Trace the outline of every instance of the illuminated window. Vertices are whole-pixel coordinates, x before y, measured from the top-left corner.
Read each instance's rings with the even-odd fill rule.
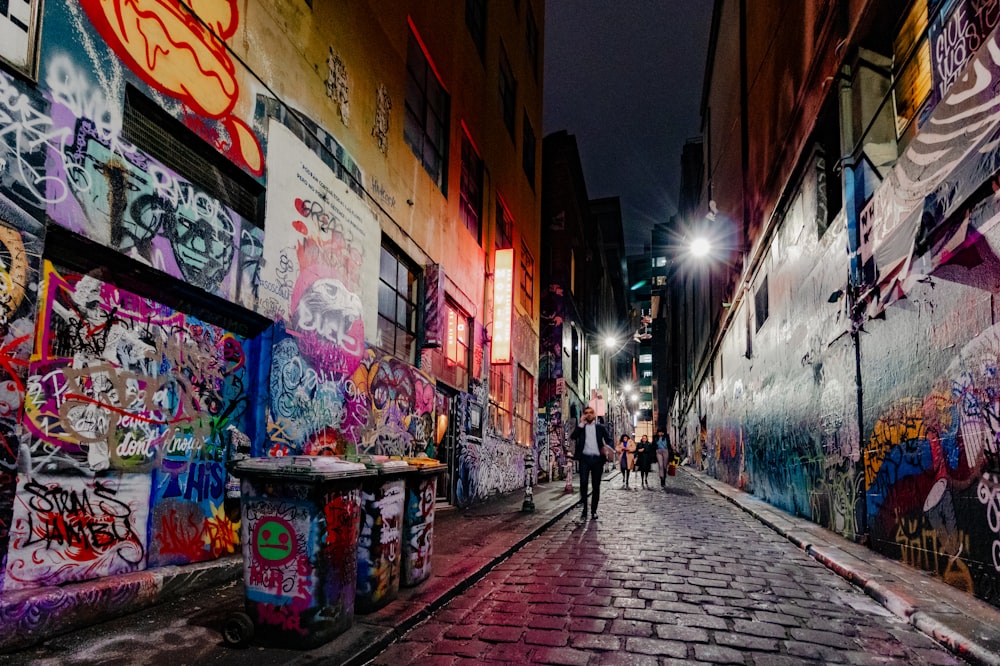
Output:
[[[467,135],[463,132],[462,139],[462,152],[459,215],[468,229],[473,235],[481,243],[481,225],[483,201],[483,162]]]
[[[489,403],[489,413],[490,423],[495,434],[502,437],[510,437],[512,426],[512,413],[511,376],[512,364],[500,365],[493,364],[490,369]]]
[[[410,363],[414,363],[417,334],[417,322],[418,274],[402,253],[397,249],[383,242],[381,250],[378,299],[378,325],[376,345],[385,352]]]
[[[529,314],[533,312],[534,274],[534,261],[523,241],[521,245],[520,266],[520,301],[522,306],[527,310]]]
[[[446,152],[448,140],[449,97],[435,72],[416,35],[412,31],[409,37],[407,59],[407,83],[405,105],[404,139],[431,178],[443,193],[446,189]]]
[[[515,439],[517,443],[526,446],[531,446],[533,439],[534,425],[533,410],[534,392],[534,377],[522,367],[518,366],[517,377],[517,389],[514,418],[515,424]]]
[[[469,345],[469,320],[467,315],[449,302],[446,306],[448,321],[446,352],[446,359],[448,364],[457,366],[464,369],[468,369]]]

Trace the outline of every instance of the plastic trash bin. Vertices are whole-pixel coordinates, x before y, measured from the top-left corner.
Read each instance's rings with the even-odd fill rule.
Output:
[[[354,617],[357,566],[356,559],[362,481],[377,473],[360,464],[329,457],[294,456],[278,458],[256,458],[239,461],[233,467],[233,473],[241,479],[241,507],[246,616],[232,616],[224,628],[223,636],[228,644],[245,644],[253,634],[266,643],[287,647],[310,648],[323,644],[350,627]]]
[[[406,462],[417,469],[406,477],[406,508],[403,527],[403,553],[401,585],[407,587],[418,585],[430,576],[432,567],[434,511],[436,500],[436,486],[438,477],[446,470],[446,466],[437,460],[429,458],[403,458]]]
[[[367,467],[377,472],[376,477],[367,477],[362,482],[360,522],[357,555],[357,587],[355,607],[357,613],[368,613],[379,609],[398,597],[401,571],[403,522],[405,503],[405,478],[414,468],[401,459],[391,460],[384,456],[365,456],[360,459]]]

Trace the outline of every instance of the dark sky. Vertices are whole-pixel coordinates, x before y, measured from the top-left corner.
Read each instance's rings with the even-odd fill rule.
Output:
[[[638,254],[649,241],[651,226],[675,213],[679,185],[680,155],[685,140],[700,133],[699,111],[713,0],[546,0],[543,134],[564,129],[577,137],[589,198],[620,196],[627,252]]]

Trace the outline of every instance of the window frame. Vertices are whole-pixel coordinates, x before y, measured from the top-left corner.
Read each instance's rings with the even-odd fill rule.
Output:
[[[527,369],[517,364],[516,390],[513,413],[515,442],[520,445],[530,447],[534,439],[534,378]]]
[[[529,314],[533,314],[534,276],[534,259],[523,240],[521,241],[521,250],[519,262],[520,267],[519,286],[520,295],[519,300],[520,304]]]
[[[531,187],[533,191],[535,190],[537,140],[526,109],[523,113],[522,138],[522,167]]]
[[[465,0],[465,22],[471,38],[480,57],[481,62],[485,60],[485,54],[487,23],[487,4],[486,0]]]
[[[509,210],[498,193],[496,203],[496,222],[495,245],[496,249],[508,249],[513,247],[513,230],[514,222]]]
[[[515,364],[507,363],[505,364],[491,364],[489,382],[489,419],[495,433],[504,438],[509,438],[512,433],[513,423],[512,369]]]
[[[512,141],[515,140],[517,81],[510,63],[505,47],[501,43],[500,56],[498,68],[498,87],[501,115],[504,124]]]
[[[377,326],[377,347],[387,354],[413,364],[416,360],[419,337],[422,274],[413,262],[398,248],[387,237],[383,237],[380,249]],[[393,285],[386,281],[387,275],[384,266],[387,257],[393,261],[395,265]],[[393,327],[392,345],[388,345],[382,334],[387,326]],[[402,269],[406,271],[407,294],[399,291]],[[406,325],[401,325],[399,318],[400,307],[404,307],[407,317]],[[399,343],[400,336],[409,340],[404,352]],[[389,300],[393,300],[392,317],[385,310]]]
[[[429,176],[443,194],[447,194],[448,149],[450,128],[450,97],[427,50],[411,22],[407,48],[406,69],[407,84],[404,105],[404,140]],[[416,61],[418,55],[421,61]]]
[[[446,312],[448,319],[448,332],[444,352],[444,357],[447,364],[459,368],[468,373],[470,365],[470,347],[471,319],[468,314],[449,299],[445,304]],[[455,335],[453,341],[453,322]],[[464,326],[464,335],[461,334]]]
[[[465,226],[475,237],[478,244],[482,245],[482,229],[484,194],[483,180],[484,176],[484,163],[474,143],[469,136],[466,130],[462,134],[460,187],[459,202],[459,216]],[[468,162],[474,158],[473,163]]]

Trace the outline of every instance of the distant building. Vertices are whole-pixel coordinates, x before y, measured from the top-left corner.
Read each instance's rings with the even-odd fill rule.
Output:
[[[575,136],[560,130],[544,137],[542,239],[544,251],[541,266],[542,294],[539,390],[539,420],[546,432],[540,451],[540,472],[554,478],[564,479],[572,464],[567,458],[568,435],[579,419],[584,405],[604,403],[606,420],[617,433],[627,428],[617,378],[627,371],[629,344],[623,268],[624,245],[620,206],[616,198],[589,201]],[[615,335],[616,346],[609,350],[605,345],[607,337]]]

